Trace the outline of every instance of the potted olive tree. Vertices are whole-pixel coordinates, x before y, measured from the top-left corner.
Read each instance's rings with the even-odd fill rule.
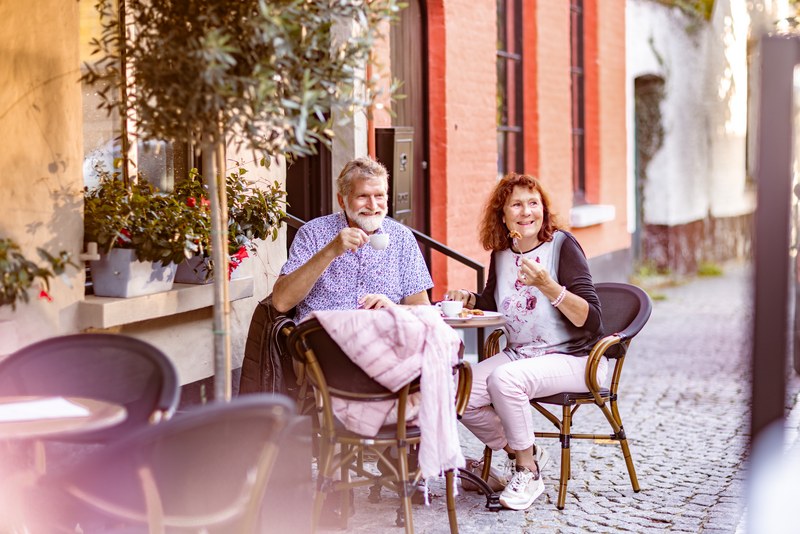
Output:
[[[102,60],[90,67],[84,79],[89,82],[104,81],[111,90],[105,91],[105,107],[135,124],[136,134],[149,139],[188,142],[201,149],[203,174],[208,186],[212,231],[211,255],[215,266],[224,268],[227,262],[228,236],[223,230],[227,207],[222,155],[227,141],[234,140],[255,151],[266,165],[279,154],[313,154],[317,142],[329,140],[332,129],[332,118],[359,111],[371,105],[373,81],[365,76],[369,56],[380,29],[399,8],[396,0],[323,2],[300,0],[242,0],[235,2],[196,0],[192,2],[155,2],[148,0],[98,0],[97,7],[103,18],[103,37],[92,42]],[[216,276],[215,283],[214,329],[215,335],[215,397],[230,398],[230,346],[228,318],[224,301],[228,277]]]

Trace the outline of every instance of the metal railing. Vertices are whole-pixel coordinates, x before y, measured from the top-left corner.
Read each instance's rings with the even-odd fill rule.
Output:
[[[408,227],[418,242],[427,249],[434,250],[476,271],[476,286],[479,293],[483,291],[485,282],[485,269],[482,264],[470,258],[435,240],[429,236],[415,229]],[[294,228],[298,229],[306,223],[301,219],[288,213],[283,220],[283,221]],[[479,358],[483,357],[483,349],[485,337],[483,329],[476,329],[477,343],[477,349]]]

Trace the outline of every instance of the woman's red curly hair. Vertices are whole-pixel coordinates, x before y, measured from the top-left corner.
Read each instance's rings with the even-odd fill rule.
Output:
[[[551,205],[549,197],[540,180],[530,175],[524,174],[510,173],[501,179],[497,184],[488,199],[484,208],[479,234],[481,243],[486,250],[499,251],[510,248],[512,244],[508,229],[503,222],[503,210],[507,201],[516,186],[520,186],[538,192],[541,196],[543,208],[543,222],[537,238],[542,242],[550,241],[558,226],[555,215],[551,210]]]

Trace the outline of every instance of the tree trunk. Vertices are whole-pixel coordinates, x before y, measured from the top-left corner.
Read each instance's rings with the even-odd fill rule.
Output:
[[[227,205],[224,171],[224,160],[221,155],[225,149],[221,137],[217,139],[208,139],[202,146],[202,160],[203,168],[202,175],[209,189],[212,225],[211,232],[211,256],[214,268],[214,296],[213,319],[214,353],[214,399],[220,401],[229,401],[231,397],[231,358],[230,335],[230,305],[228,297],[228,258]]]

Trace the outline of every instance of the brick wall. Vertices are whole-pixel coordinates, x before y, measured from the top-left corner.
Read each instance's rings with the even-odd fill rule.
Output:
[[[478,224],[485,199],[496,181],[497,156],[496,133],[496,0],[455,1],[433,0],[425,3],[428,29],[428,66],[430,149],[430,208],[431,236],[488,267],[489,254],[478,244]],[[626,224],[626,196],[624,0],[604,0],[587,7],[587,145],[587,191],[590,202],[616,205],[617,218],[609,223],[575,231],[590,258],[630,247]],[[525,2],[523,15],[525,171],[541,177],[552,194],[555,210],[566,227],[573,202],[572,167],[569,5],[565,2]],[[433,252],[434,298],[438,299],[447,288],[475,288],[475,272]]]

